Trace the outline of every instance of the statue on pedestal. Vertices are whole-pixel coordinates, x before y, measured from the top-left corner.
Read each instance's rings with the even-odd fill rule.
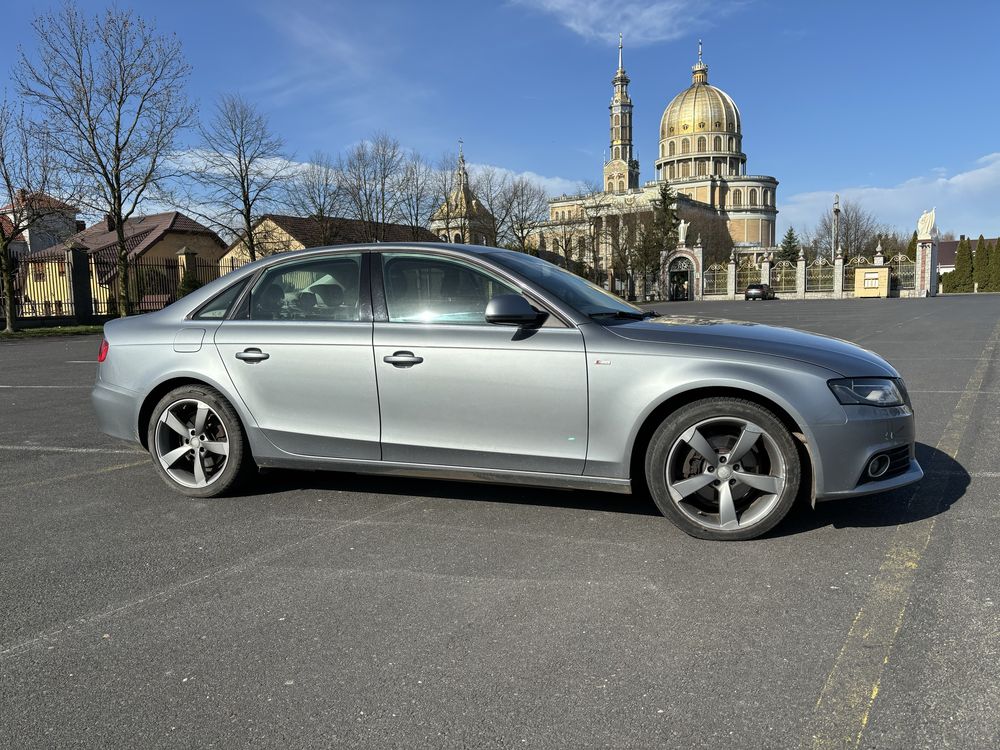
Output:
[[[686,242],[687,234],[690,222],[681,219],[678,225],[678,242],[679,246],[686,246]]]
[[[918,221],[917,230],[918,239],[925,240],[933,239],[937,233],[937,229],[935,223],[935,209],[933,208],[929,211],[923,212]]]

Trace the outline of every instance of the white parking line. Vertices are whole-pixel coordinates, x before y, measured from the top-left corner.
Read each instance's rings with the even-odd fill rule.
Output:
[[[68,360],[67,363],[90,364],[97,364],[96,360]]]
[[[25,445],[0,445],[0,450],[35,452],[81,453],[121,454],[144,455],[143,451],[136,450],[105,448],[88,448],[30,445]]]
[[[92,389],[93,385],[0,385],[0,389]]]

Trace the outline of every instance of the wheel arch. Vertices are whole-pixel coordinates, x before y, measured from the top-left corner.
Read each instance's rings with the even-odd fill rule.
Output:
[[[163,380],[155,385],[145,396],[138,412],[136,426],[139,440],[143,447],[148,450],[148,429],[153,410],[158,402],[169,392],[179,387],[190,385],[207,387],[217,392],[229,403],[239,420],[242,429],[246,434],[247,425],[239,404],[223,389],[216,384],[202,377],[196,377],[192,375],[174,375]]]
[[[731,385],[713,385],[694,388],[670,395],[657,404],[645,415],[634,435],[629,452],[629,473],[634,492],[647,493],[644,465],[646,449],[655,430],[668,415],[688,404],[708,398],[731,397],[749,401],[773,412],[792,435],[799,454],[802,471],[802,480],[800,486],[800,499],[806,490],[814,500],[817,469],[811,447],[811,435],[806,424],[785,405],[769,395]]]

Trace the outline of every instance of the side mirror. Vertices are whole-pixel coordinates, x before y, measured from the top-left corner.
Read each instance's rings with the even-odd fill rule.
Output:
[[[512,294],[502,294],[492,298],[486,307],[485,318],[490,324],[530,327],[541,325],[549,315],[534,309],[523,296]]]

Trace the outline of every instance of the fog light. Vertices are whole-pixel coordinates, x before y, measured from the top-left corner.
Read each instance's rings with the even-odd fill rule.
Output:
[[[888,471],[890,464],[890,459],[888,455],[884,454],[879,454],[872,458],[869,463],[867,469],[868,476],[872,478],[878,478],[882,476]]]

